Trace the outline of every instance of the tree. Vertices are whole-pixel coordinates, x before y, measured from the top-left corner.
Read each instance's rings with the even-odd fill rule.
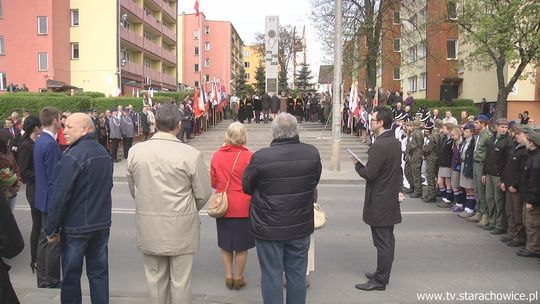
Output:
[[[309,68],[309,64],[302,64],[300,69],[298,73],[297,73],[295,85],[298,92],[301,93],[312,91],[313,85],[314,84],[310,81],[314,78],[313,77]]]
[[[280,93],[283,92],[288,91],[288,83],[287,70],[286,70],[282,67],[280,70],[279,74],[278,85],[278,90]]]
[[[250,84],[246,84],[245,87],[245,95],[243,96],[247,95],[251,96],[255,95],[256,92],[254,87]]]
[[[529,64],[537,65],[540,58],[540,3],[536,0],[467,0],[460,3],[461,7],[457,10],[457,17],[454,21],[462,31],[465,43],[473,47],[467,57],[467,66],[480,66],[487,70],[496,69],[498,90],[497,99],[497,109],[496,118],[505,117],[507,113],[507,98],[519,78],[524,76],[525,69]],[[515,69],[512,75],[507,75],[509,66]],[[456,1],[447,1],[447,5],[456,6]]]
[[[235,80],[235,95],[239,97],[244,97],[246,94],[246,75],[244,67],[241,67],[238,75],[236,75]]]
[[[260,94],[264,94],[264,93],[266,89],[266,79],[265,70],[264,68],[260,63],[256,70],[255,78],[256,82],[255,88],[257,93]]]

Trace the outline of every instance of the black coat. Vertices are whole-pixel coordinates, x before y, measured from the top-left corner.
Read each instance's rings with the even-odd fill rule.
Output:
[[[33,155],[34,141],[29,138],[24,138],[22,142],[19,147],[17,155],[17,164],[19,167],[19,171],[22,179],[25,184],[30,183],[35,183],[35,176]]]
[[[519,189],[519,185],[520,175],[524,169],[528,154],[527,150],[524,146],[516,144],[514,148],[509,152],[507,160],[501,177],[501,181],[507,187],[513,186],[514,188]]]
[[[262,112],[263,107],[262,102],[259,98],[253,100],[253,107],[254,111],[260,112],[261,110]]]
[[[465,153],[465,157],[462,161],[462,169],[464,177],[473,178],[473,174],[474,152],[474,148],[476,143],[475,138],[474,136],[473,136]],[[466,141],[462,141],[462,148],[466,147],[465,146]]]
[[[398,140],[394,136],[394,132],[390,131],[386,131],[379,136],[368,150],[368,160],[365,166],[357,163],[355,168],[358,174],[366,180],[366,187],[363,214],[363,219],[366,224],[377,227],[391,226],[401,222],[402,218],[398,198],[399,193],[403,191],[403,173],[401,167],[401,146]]]
[[[521,175],[520,182],[520,189],[519,193],[521,201],[523,202],[532,204],[536,206],[536,208],[540,208],[540,150],[538,148],[532,151],[528,151],[528,155],[524,169]]]
[[[0,193],[0,267],[3,267],[2,263],[1,258],[6,258],[10,259],[16,256],[23,250],[24,246],[24,241],[12,212],[3,193]]]
[[[254,117],[253,110],[253,100],[251,99],[247,99],[245,103],[244,114],[244,118],[249,119],[253,118]]]
[[[255,238],[271,241],[285,241],[305,237],[314,232],[314,215],[313,211],[314,193],[320,178],[322,167],[319,152],[313,145],[301,143],[298,137],[286,139],[274,139],[269,147],[261,149],[254,153],[249,164],[244,172],[242,185],[245,193],[252,195],[249,212],[250,226],[250,232]]]
[[[494,176],[501,176],[505,166],[509,153],[513,147],[513,141],[506,135],[500,136],[495,144],[498,135],[493,135],[493,137],[488,141],[487,146],[487,152],[483,168],[483,175],[488,174]]]
[[[265,94],[261,96],[262,108],[264,110],[270,109],[271,101],[271,97],[267,94]],[[279,99],[278,100],[279,102]]]
[[[280,102],[281,104],[280,98],[277,96],[275,95],[271,97],[271,104],[270,102],[271,112],[273,113],[277,113],[280,107]]]
[[[444,167],[448,168],[451,167],[452,155],[453,139],[452,139],[447,135],[446,135],[441,138],[441,140],[439,148],[439,167]]]
[[[140,114],[141,122],[141,130],[143,134],[149,134],[150,130],[150,125],[148,119],[148,114],[143,112]]]

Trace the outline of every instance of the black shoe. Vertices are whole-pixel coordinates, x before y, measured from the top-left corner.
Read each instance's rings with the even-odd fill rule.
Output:
[[[501,242],[505,243],[512,240],[512,238],[510,236],[506,235],[504,237],[503,235],[500,239]]]
[[[436,202],[436,198],[422,198],[423,202],[428,203],[432,203]]]
[[[494,228],[496,227],[489,225],[482,228],[485,230],[490,231],[496,229]]]
[[[372,290],[384,291],[386,286],[385,284],[381,284],[372,280],[371,280],[366,283],[361,284],[357,284],[356,283],[355,288],[366,291],[374,291]]]
[[[374,273],[371,273],[368,272],[364,273],[366,278],[369,280],[372,280],[374,277]]]
[[[506,241],[506,245],[510,247],[523,247],[525,244],[525,242],[517,240],[511,240],[507,242]]]
[[[405,188],[404,193],[405,194],[410,194],[414,192],[414,187],[410,187],[412,188]]]
[[[497,229],[492,229],[494,230],[490,231],[490,234],[495,235],[500,235],[506,233],[504,230],[499,229],[495,228]]]
[[[414,194],[410,194],[410,198],[421,198],[422,196],[422,194],[416,193],[412,193]]]
[[[540,257],[540,254],[533,253],[529,251],[526,249],[521,249],[516,252],[516,253],[518,256],[525,257]]]

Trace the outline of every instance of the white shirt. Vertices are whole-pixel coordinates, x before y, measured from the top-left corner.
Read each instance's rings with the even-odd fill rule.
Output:
[[[56,140],[57,140],[57,135],[56,133],[52,133],[51,131],[44,129],[41,131],[50,135]]]

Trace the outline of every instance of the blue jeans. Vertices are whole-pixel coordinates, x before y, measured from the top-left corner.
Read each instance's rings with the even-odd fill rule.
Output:
[[[310,244],[310,235],[302,238],[285,241],[265,241],[260,239],[256,239],[256,245],[261,271],[261,287],[264,304],[283,304],[283,288],[282,276],[284,271],[287,281],[287,289],[286,304],[303,304],[306,300],[306,293],[307,289],[306,282],[307,258],[308,251]]]
[[[103,230],[86,233],[76,234],[64,234],[62,240],[62,266],[63,280],[61,290],[61,300],[62,304],[78,304],[82,303],[81,290],[81,280],[83,260],[86,256],[86,270],[89,282],[91,300],[92,304],[105,304],[109,303],[109,287],[108,264],[108,244],[110,229]]]

